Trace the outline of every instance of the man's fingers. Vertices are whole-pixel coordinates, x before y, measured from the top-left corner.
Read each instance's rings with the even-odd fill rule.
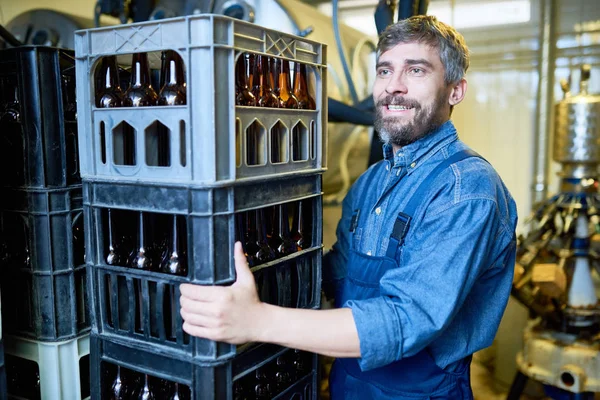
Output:
[[[208,328],[213,328],[218,326],[219,324],[218,320],[213,317],[213,316],[205,314],[201,314],[187,310],[183,308],[179,311],[184,321],[188,323],[196,326],[200,326]]]
[[[236,284],[246,284],[254,286],[254,277],[250,269],[245,256],[242,246],[241,242],[235,242],[234,251],[234,256],[236,272]]]
[[[192,336],[204,338],[211,340],[217,340],[212,333],[212,329],[201,326],[194,325],[190,323],[184,322],[183,326],[183,330]]]
[[[227,287],[213,286],[204,286],[192,284],[181,284],[180,287],[181,295],[186,297],[192,300],[210,302],[218,300],[223,299],[228,289]]]

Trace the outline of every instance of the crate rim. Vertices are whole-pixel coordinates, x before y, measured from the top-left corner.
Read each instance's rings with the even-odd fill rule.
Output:
[[[322,46],[327,46],[327,44],[309,39],[298,35],[279,31],[246,21],[226,16],[221,14],[207,13],[200,13],[202,14],[189,15],[150,21],[134,22],[136,23],[124,24],[128,27],[150,26],[159,24],[165,22],[171,22],[197,20],[206,19],[213,20],[222,20],[248,26],[253,27],[257,27],[266,31],[277,34],[283,34],[292,38],[315,45]],[[74,34],[82,36],[89,32],[95,32],[108,31],[113,29],[122,27],[124,25],[113,25],[109,26],[75,30]],[[76,58],[86,58],[91,56],[89,55],[84,55],[80,56],[76,56]],[[103,55],[98,53],[92,57]]]

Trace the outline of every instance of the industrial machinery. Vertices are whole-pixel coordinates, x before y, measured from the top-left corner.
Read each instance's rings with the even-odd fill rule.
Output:
[[[512,295],[530,310],[532,317],[524,333],[524,347],[517,357],[518,371],[507,399],[518,399],[528,379],[543,383],[547,394],[556,399],[593,399],[593,392],[600,392],[600,304],[598,300],[600,268],[600,203],[598,166],[600,162],[600,96],[587,93],[590,65],[584,65],[581,70],[580,91],[579,95],[571,95],[567,80],[560,81],[565,96],[555,107],[553,160],[561,164],[559,192],[535,207],[530,219],[531,229],[525,237],[519,237]]]

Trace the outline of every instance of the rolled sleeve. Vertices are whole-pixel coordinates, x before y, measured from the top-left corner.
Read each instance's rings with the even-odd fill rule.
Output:
[[[360,346],[361,358],[358,360],[361,370],[366,371],[389,364],[401,358],[402,352],[402,326],[396,313],[394,306],[389,298],[381,297],[360,301],[349,300],[343,306],[351,308],[360,341]],[[387,351],[380,351],[385,348]]]

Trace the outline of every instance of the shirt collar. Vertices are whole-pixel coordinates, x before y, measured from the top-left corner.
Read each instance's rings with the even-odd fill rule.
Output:
[[[434,154],[440,149],[449,143],[458,139],[457,131],[452,122],[449,120],[425,137],[399,149],[394,156],[392,144],[387,143],[383,145],[383,150],[384,158],[389,165],[404,167],[408,165],[414,168]]]

